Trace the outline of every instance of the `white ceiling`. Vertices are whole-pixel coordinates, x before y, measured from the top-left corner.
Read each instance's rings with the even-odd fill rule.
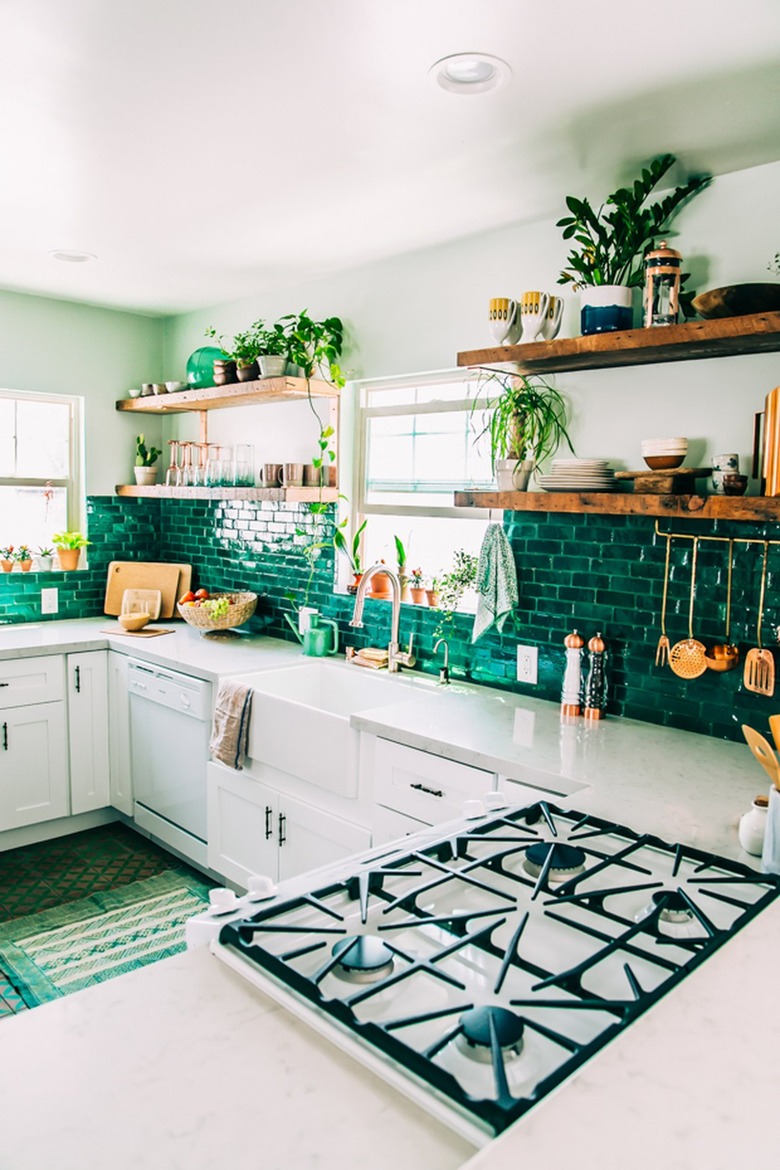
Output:
[[[103,0],[0,0],[3,53],[0,90],[0,287],[155,313],[173,313],[206,306],[516,221],[559,217],[565,193],[602,195],[633,173],[637,164],[667,150],[679,155],[683,171],[727,172],[780,158],[780,3],[776,0],[656,0],[648,5],[616,0]],[[513,80],[498,92],[472,97],[451,96],[430,83],[427,69],[444,55],[470,50],[492,53],[510,62]],[[83,249],[99,257],[90,264],[62,264],[47,255],[51,249]]]

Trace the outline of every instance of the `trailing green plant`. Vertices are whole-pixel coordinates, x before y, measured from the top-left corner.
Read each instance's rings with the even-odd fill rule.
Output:
[[[660,200],[647,204],[648,197],[677,160],[673,154],[663,154],[648,164],[632,185],[620,188],[608,196],[596,212],[587,198],[565,197],[569,214],[558,221],[556,226],[563,228],[563,239],[574,240],[579,247],[572,250],[558,279],[558,284],[571,284],[576,288],[605,285],[642,286],[644,282],[643,257],[668,234],[671,221],[687,201],[711,182],[710,175],[693,176]],[[686,316],[693,316],[692,299],[696,293],[680,290],[680,304]],[[681,286],[690,274],[681,275]]]
[[[150,449],[146,447],[144,434],[139,434],[136,438],[136,452],[135,465],[139,467],[149,467],[153,466],[157,459],[163,452],[152,445]]]
[[[80,549],[88,546],[92,543],[80,531],[62,531],[64,532],[52,534],[52,540],[56,548],[70,550]]]
[[[289,360],[302,369],[306,378],[311,379],[320,367],[326,367],[329,371],[331,381],[338,387],[344,387],[345,379],[338,363],[343,348],[344,326],[340,318],[330,317],[318,322],[310,317],[306,309],[297,315],[289,314],[280,318],[287,336]]]
[[[453,554],[453,567],[439,578],[433,577],[431,588],[438,593],[438,604],[439,618],[433,637],[445,636],[452,629],[455,613],[465,593],[476,587],[479,556],[460,549]]]
[[[486,399],[483,416],[483,427],[476,439],[489,434],[491,461],[494,472],[498,460],[514,459],[519,462],[532,458],[536,467],[556,451],[563,441],[574,451],[567,427],[568,417],[567,403],[560,391],[539,377],[485,370],[481,374],[473,410]]]

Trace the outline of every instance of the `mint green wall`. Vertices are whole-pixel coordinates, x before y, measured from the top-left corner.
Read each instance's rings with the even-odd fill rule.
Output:
[[[112,493],[115,484],[131,479],[137,418],[118,414],[114,404],[131,386],[165,377],[163,363],[163,321],[158,319],[71,302],[0,291],[0,388],[82,396],[85,404],[85,441],[86,493]],[[144,416],[143,430],[159,440],[161,424]]]

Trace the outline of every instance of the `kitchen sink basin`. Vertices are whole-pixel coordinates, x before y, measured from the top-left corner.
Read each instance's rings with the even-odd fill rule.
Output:
[[[429,676],[379,673],[344,663],[315,659],[292,666],[239,676],[238,680],[253,687],[254,693],[249,739],[249,757],[253,760],[348,798],[357,797],[360,735],[349,724],[351,714],[394,703],[414,700],[415,695],[436,693],[436,681]]]

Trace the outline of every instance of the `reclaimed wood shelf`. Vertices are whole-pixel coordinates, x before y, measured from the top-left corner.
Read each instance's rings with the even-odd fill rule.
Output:
[[[557,372],[599,369],[780,351],[780,311],[743,316],[697,321],[663,327],[644,328],[556,340],[471,350],[458,353],[458,366],[488,366],[510,364],[515,372],[527,374],[549,374]]]
[[[339,388],[323,380],[292,377],[279,377],[163,394],[123,399],[116,402],[116,410],[158,414],[171,414],[251,405],[305,400],[309,398],[339,398]]]
[[[116,485],[115,489],[117,496],[154,499],[242,500],[305,503],[333,503],[339,499],[338,487],[296,487],[260,488],[238,487],[171,487],[163,485],[138,486],[134,485]]]
[[[634,494],[629,492],[529,492],[463,491],[455,493],[453,504],[457,507],[529,512],[626,514],[709,520],[726,520],[780,522],[780,498],[754,497],[699,496],[682,494],[666,495]]]

